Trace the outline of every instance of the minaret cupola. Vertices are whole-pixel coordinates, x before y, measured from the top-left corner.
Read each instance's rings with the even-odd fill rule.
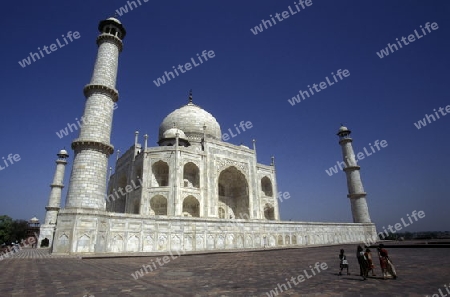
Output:
[[[125,29],[119,20],[113,17],[110,17],[110,18],[100,21],[98,28],[99,31],[104,34],[112,35],[116,37],[121,40],[125,39],[126,31]]]

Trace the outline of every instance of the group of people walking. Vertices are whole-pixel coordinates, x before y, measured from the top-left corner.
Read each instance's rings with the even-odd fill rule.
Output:
[[[357,248],[356,256],[359,264],[360,270],[360,277],[361,275],[365,281],[371,271],[372,276],[376,276],[374,270],[375,266],[373,262],[371,251],[367,246],[365,252],[360,244]],[[394,265],[388,255],[388,253],[383,244],[380,244],[377,249],[382,273],[384,279],[391,278],[396,279],[397,277]],[[345,254],[344,249],[341,249],[339,254],[340,264],[340,270],[339,275],[342,275],[342,270],[346,269],[348,275],[350,275],[349,270],[349,266],[347,258]]]

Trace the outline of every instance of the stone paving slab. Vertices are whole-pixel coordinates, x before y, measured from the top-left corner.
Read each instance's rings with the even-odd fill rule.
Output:
[[[81,297],[122,296],[323,296],[327,297],[336,296],[346,297],[361,296],[422,296],[439,294],[439,289],[445,294],[445,285],[450,287],[450,249],[436,248],[419,249],[407,248],[388,249],[397,269],[398,279],[382,280],[378,261],[375,261],[377,276],[364,281],[360,278],[355,255],[356,245],[336,246],[233,253],[227,253],[192,255],[147,257],[86,259],[72,258],[13,258],[0,261],[2,274],[0,278],[0,296],[77,296]],[[345,248],[349,262],[351,275],[338,275],[339,260],[338,256],[340,248]],[[309,266],[317,262],[327,264],[328,268],[321,270],[313,276]],[[304,281],[295,285],[291,277],[306,276]],[[142,268],[142,275],[135,279],[131,274]],[[277,295],[270,291],[278,288]],[[147,265],[146,271],[142,265]],[[280,295],[280,287],[283,291]]]

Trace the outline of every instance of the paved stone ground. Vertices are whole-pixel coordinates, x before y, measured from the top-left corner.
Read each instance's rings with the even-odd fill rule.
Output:
[[[20,251],[29,256],[11,258],[0,261],[0,296],[77,296],[81,297],[122,296],[272,296],[278,296],[269,292],[279,286],[278,290],[279,296],[410,296],[439,296],[439,289],[446,295],[445,285],[450,287],[450,248],[388,248],[397,270],[398,280],[382,280],[378,260],[375,264],[377,276],[364,281],[359,275],[355,254],[356,245],[333,246],[251,252],[184,255],[165,258],[159,257],[108,258],[90,259],[46,257],[32,256],[33,251]],[[317,262],[326,263],[329,268],[296,285],[290,280],[290,289],[287,280],[300,275],[312,276],[309,266]],[[344,248],[349,259],[351,275],[338,276],[338,254],[340,248]],[[135,280],[131,275],[144,266],[150,265],[140,278]]]
[[[68,256],[63,256],[53,255],[49,253],[49,249],[37,249],[27,248],[23,248],[16,252],[9,252],[7,257],[3,256],[5,259],[8,258],[22,259],[41,258],[58,258],[62,257],[67,258]],[[75,256],[70,256],[68,257],[74,258],[78,258]]]

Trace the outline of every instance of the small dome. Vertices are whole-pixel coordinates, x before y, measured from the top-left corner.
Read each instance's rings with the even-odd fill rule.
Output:
[[[36,217],[32,217],[34,218],[30,219],[30,222],[35,223],[39,222],[39,218],[38,220]]]
[[[62,151],[61,149],[57,155],[59,158],[68,158],[69,156],[68,152],[64,149],[62,149]]]
[[[106,25],[112,25],[118,29],[120,32],[121,30],[122,35],[120,36],[122,40],[124,39],[126,35],[126,31],[122,24],[117,18],[111,17],[110,18],[100,21],[98,27],[99,32],[103,32],[103,30]]]
[[[349,136],[351,132],[348,128],[342,125],[341,126],[338,131],[337,135],[340,136]]]
[[[191,102],[177,109],[165,117],[159,128],[159,140],[164,139],[164,133],[170,129],[173,128],[174,124],[185,133],[186,139],[190,140],[199,140],[203,137],[204,131],[204,126],[206,126],[206,135],[217,140],[221,140],[221,131],[220,126],[216,119],[208,112]]]
[[[108,20],[116,22],[119,24],[122,24],[119,20],[113,17],[111,17],[106,20]]]
[[[187,139],[186,135],[185,134],[182,130],[176,128],[173,128],[169,129],[163,133],[163,138],[165,139],[169,139],[176,138],[176,134],[178,133],[178,137],[181,139]]]
[[[60,150],[59,155],[68,155],[68,153],[65,149],[61,149],[63,150]]]

